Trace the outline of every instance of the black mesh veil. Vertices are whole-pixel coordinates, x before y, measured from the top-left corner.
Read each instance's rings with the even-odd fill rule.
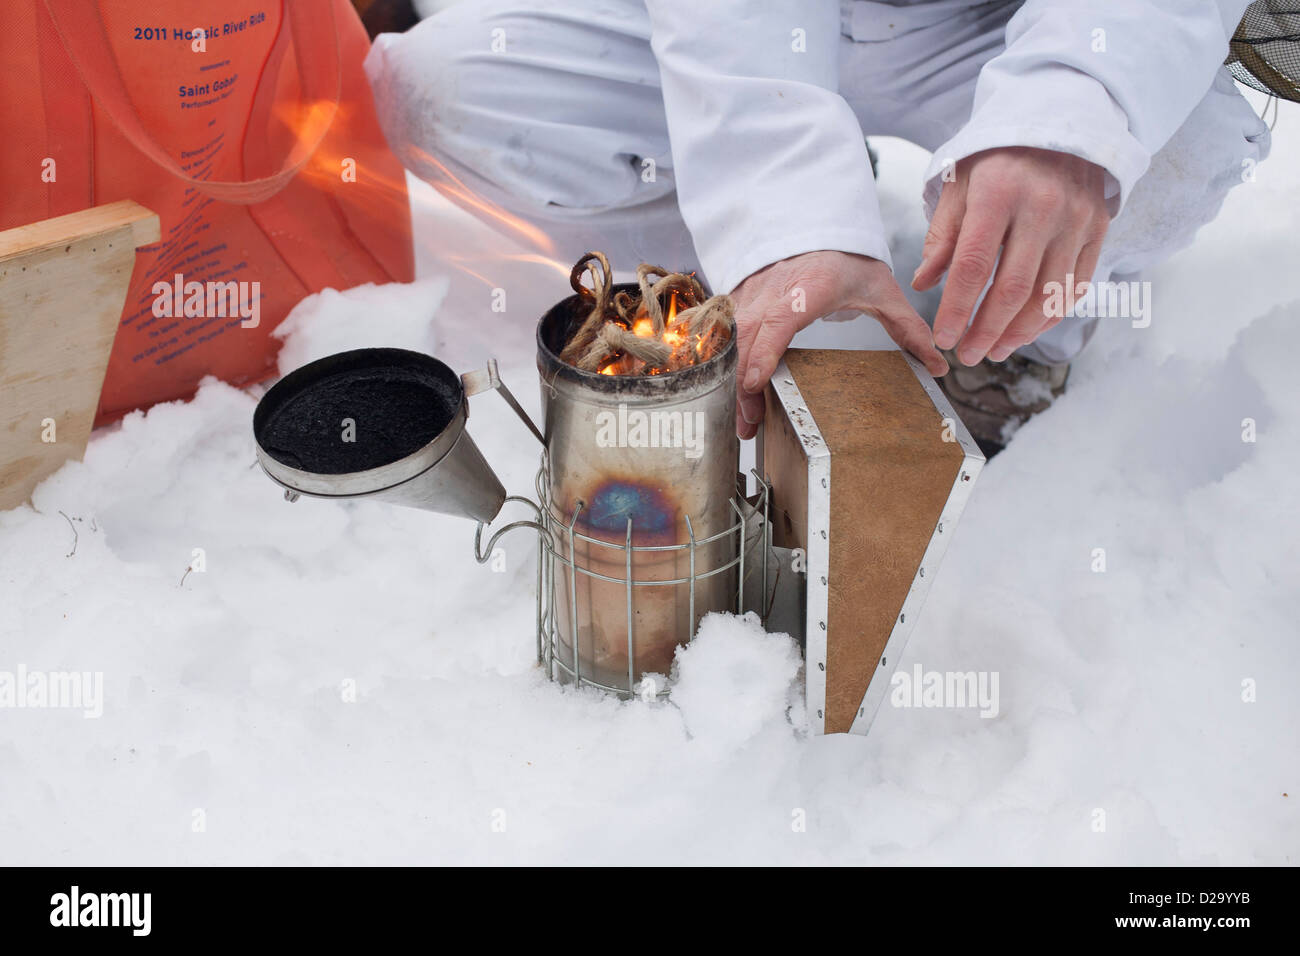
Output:
[[[1254,88],[1289,100],[1300,101],[1300,0],[1258,0],[1249,6],[1230,42],[1230,54],[1226,63],[1236,79]]]

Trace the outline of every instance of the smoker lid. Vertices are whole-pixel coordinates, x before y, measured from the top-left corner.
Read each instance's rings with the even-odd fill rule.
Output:
[[[338,353],[305,365],[281,379],[263,397],[254,413],[253,426],[259,460],[270,477],[293,490],[315,495],[340,496],[368,494],[410,479],[428,469],[449,451],[463,431],[467,410],[460,378],[444,363],[423,353],[393,348],[370,348]],[[353,418],[356,440],[345,442],[342,438],[343,419]]]

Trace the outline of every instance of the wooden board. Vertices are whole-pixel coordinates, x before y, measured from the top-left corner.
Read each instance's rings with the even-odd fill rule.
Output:
[[[814,463],[818,446],[801,445],[790,423],[809,418],[829,454],[829,519],[823,503],[818,522],[829,526],[824,612],[810,603],[808,631],[825,630],[809,640],[810,702],[822,702],[820,665],[824,663],[824,733],[835,733],[869,725],[872,714],[865,714],[867,691],[873,679],[893,672],[882,667],[886,645],[897,632],[901,609],[917,591],[924,556],[942,552],[932,547],[938,524],[962,475],[976,473],[965,464],[978,454],[962,429],[964,446],[954,439],[948,409],[931,382],[929,390],[900,351],[822,350],[790,349],[783,364],[802,404],[787,409],[770,389],[764,428],[763,466],[774,488],[773,540],[810,549],[809,574],[817,560],[804,524],[813,510],[807,476]]]
[[[159,241],[159,217],[133,201],[126,200],[0,232],[0,511],[25,503],[35,486],[67,460],[81,457],[90,433],[138,247]]]
[[[774,494],[771,510],[772,544],[780,548],[808,550],[808,462],[790,421],[780,410],[775,390],[770,388],[765,391],[764,428],[759,431],[756,453],[764,474],[774,489],[780,489],[780,495]]]

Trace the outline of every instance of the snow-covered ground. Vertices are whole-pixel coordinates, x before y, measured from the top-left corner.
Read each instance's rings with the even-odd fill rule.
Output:
[[[256,397],[213,381],[192,402],[163,405],[95,435],[84,458],[43,483],[28,506],[0,514],[0,670],[103,672],[102,717],[55,709],[0,709],[0,863],[780,862],[785,863],[1295,863],[1300,845],[1300,649],[1300,414],[1295,213],[1300,197],[1300,109],[1284,105],[1272,155],[1195,245],[1149,277],[1156,297],[1150,329],[1107,321],[1054,409],[1027,425],[982,476],[900,668],[998,673],[998,716],[986,720],[974,709],[882,708],[868,737],[809,737],[803,727],[798,653],[790,639],[728,616],[709,618],[682,660],[672,703],[623,702],[547,684],[534,665],[532,540],[507,537],[504,572],[473,562],[471,522],[376,504],[287,503],[254,465],[250,420]],[[291,319],[282,370],[342,348],[382,344],[427,349],[464,371],[495,355],[515,393],[537,413],[531,330],[538,314],[566,291],[559,269],[530,259],[501,260],[501,242],[416,185],[421,281],[306,299]],[[900,275],[911,275],[923,230],[917,191],[925,156],[906,144],[880,140],[882,190]],[[512,493],[530,492],[537,446],[496,396],[474,398],[471,432]],[[799,343],[881,344],[865,320],[813,331]],[[507,311],[491,312],[491,288],[507,289]],[[1256,441],[1243,441],[1243,419],[1255,421]],[[205,569],[187,573],[201,547]]]

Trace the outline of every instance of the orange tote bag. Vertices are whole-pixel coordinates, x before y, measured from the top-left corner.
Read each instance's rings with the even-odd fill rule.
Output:
[[[370,41],[348,0],[10,0],[0,45],[4,87],[0,113],[0,229],[129,197],[160,214],[162,239],[139,254],[101,395],[97,425],[154,402],[189,397],[202,377],[211,374],[235,384],[251,383],[272,374],[278,342],[269,334],[300,299],[316,290],[413,279],[410,214],[403,169],[385,145],[362,66]]]

